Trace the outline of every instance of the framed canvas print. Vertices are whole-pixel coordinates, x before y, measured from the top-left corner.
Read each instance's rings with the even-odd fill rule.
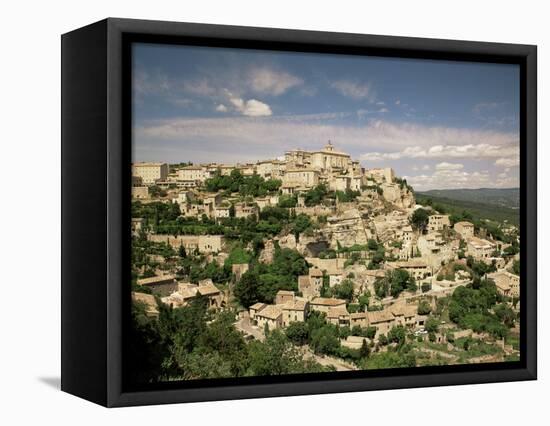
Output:
[[[107,19],[62,36],[62,390],[107,406],[121,406],[536,379],[536,46],[115,19]]]

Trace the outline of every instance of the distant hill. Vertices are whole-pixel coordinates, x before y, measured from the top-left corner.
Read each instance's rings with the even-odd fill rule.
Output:
[[[475,217],[479,219],[487,219],[499,222],[507,222],[515,225],[519,225],[519,189],[457,189],[455,190],[433,190],[422,192],[415,192],[415,196],[417,203],[424,205],[431,204],[442,207],[447,214],[456,214],[460,215],[463,211],[468,211]]]
[[[519,209],[519,188],[507,188],[503,189],[487,188],[482,188],[478,189],[449,189],[433,190],[417,193],[419,194],[441,198],[441,197],[453,200],[480,203],[487,204],[514,209]]]

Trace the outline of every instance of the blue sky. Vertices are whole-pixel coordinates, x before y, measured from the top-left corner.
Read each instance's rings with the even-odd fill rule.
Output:
[[[398,59],[371,57],[143,44],[135,44],[133,52],[133,93],[134,161],[180,161],[233,163],[280,157],[287,150],[295,148],[318,149],[330,139],[338,149],[349,153],[366,167],[391,166],[418,190],[442,188],[513,187],[519,186],[519,68],[513,65]]]

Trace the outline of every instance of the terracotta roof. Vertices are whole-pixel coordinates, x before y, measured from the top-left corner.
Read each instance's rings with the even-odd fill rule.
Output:
[[[258,311],[262,309],[267,306],[265,303],[261,303],[259,302],[250,306],[249,309],[252,309]]]
[[[394,317],[393,317],[392,313],[387,310],[383,310],[381,311],[377,311],[367,312],[367,317],[369,324],[374,324],[384,322],[388,322],[393,321]]]
[[[469,227],[473,227],[475,226],[471,223],[466,221],[459,221],[461,222],[456,222],[455,225],[456,227],[457,225]]]
[[[345,305],[346,301],[342,299],[332,298],[315,297],[311,302],[311,304],[315,305],[328,306],[336,306]]]
[[[306,302],[303,300],[294,300],[292,301],[286,302],[285,304],[281,305],[283,310],[294,310],[301,311],[305,310],[306,306]]]
[[[138,285],[151,285],[163,283],[176,280],[174,275],[163,275],[161,276],[157,276],[146,278],[138,279],[137,282]]]
[[[322,271],[318,268],[314,267],[309,269],[309,276],[314,277],[322,277],[323,275]]]
[[[281,308],[275,305],[265,305],[267,306],[255,314],[258,316],[270,319],[275,319],[279,318],[282,314],[282,312]]]
[[[347,310],[346,306],[344,305],[345,306],[330,307],[327,314],[327,318],[339,318],[345,316],[345,317],[349,317],[349,313]]]

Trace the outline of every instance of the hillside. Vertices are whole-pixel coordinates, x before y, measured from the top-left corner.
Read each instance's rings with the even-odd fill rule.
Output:
[[[449,189],[433,190],[416,193],[432,197],[444,198],[452,200],[488,204],[500,207],[504,207],[512,209],[519,209],[519,188],[506,188],[502,189],[492,188],[482,188],[478,189]]]
[[[464,210],[470,213],[475,217],[481,219],[487,219],[500,222],[508,221],[510,224],[519,225],[519,208],[514,208],[506,207],[501,204],[497,204],[493,199],[492,202],[481,202],[448,198],[442,196],[434,195],[433,191],[422,193],[415,193],[416,202],[423,205],[430,204],[429,199],[434,206],[442,207],[447,214],[455,214],[460,215]],[[464,190],[455,190],[458,192]]]

